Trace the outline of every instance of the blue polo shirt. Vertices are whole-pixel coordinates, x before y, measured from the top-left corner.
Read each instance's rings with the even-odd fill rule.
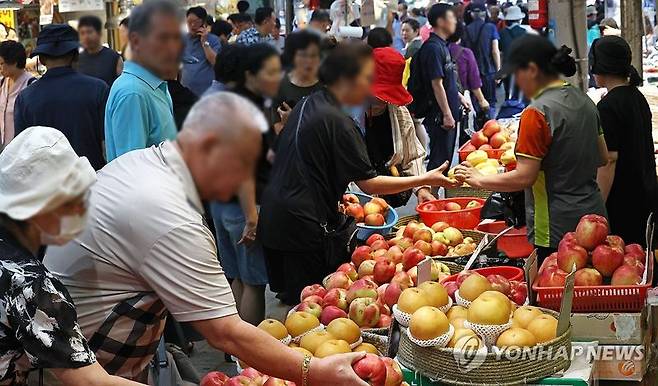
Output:
[[[208,88],[214,79],[214,72],[213,65],[207,59],[203,47],[198,36],[191,36],[187,34],[184,41],[185,43],[182,60],[183,62],[181,80],[181,84],[188,88],[198,96],[201,96]],[[217,53],[221,50],[221,43],[218,37],[212,34],[207,34],[207,40],[210,45],[211,49]]]
[[[167,87],[167,82],[161,79],[147,69],[132,61],[127,61],[124,65],[123,73],[114,83],[111,88],[105,112],[105,130],[106,152],[108,162],[130,151],[149,147],[158,144],[163,141],[176,139],[177,130],[173,114],[173,103]]]
[[[50,69],[38,80],[23,90],[16,99],[14,110],[14,122],[16,135],[29,127],[38,125],[56,128],[64,134],[78,155],[87,157],[94,169],[98,170],[105,165],[102,146],[105,105],[108,97],[109,89],[105,81],[82,74],[70,67],[59,67]]]
[[[432,32],[419,51],[420,68],[423,81],[428,83],[429,85],[426,89],[428,93],[427,98],[435,102],[435,97],[430,82],[441,77],[448,103],[454,119],[458,121],[459,117],[460,105],[459,92],[457,84],[457,75],[456,66],[451,57],[447,42],[433,32]],[[428,116],[434,117],[440,115],[441,111],[437,103],[432,103],[432,110]]]

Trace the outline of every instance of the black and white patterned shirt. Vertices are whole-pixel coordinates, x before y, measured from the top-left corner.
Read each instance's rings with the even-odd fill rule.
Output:
[[[248,46],[260,43],[266,43],[273,44],[274,40],[270,34],[264,36],[260,34],[260,32],[254,27],[245,30],[240,33],[237,38],[236,43]]]
[[[77,316],[74,304],[63,284],[48,271],[40,261],[24,248],[4,229],[0,226],[0,385],[25,385],[28,372],[33,369],[60,368],[80,368],[94,363],[96,360],[85,339],[77,322]]]

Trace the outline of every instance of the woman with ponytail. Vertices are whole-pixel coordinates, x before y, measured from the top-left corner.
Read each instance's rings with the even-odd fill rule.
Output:
[[[576,73],[576,64],[568,47],[557,48],[547,39],[534,35],[527,35],[514,41],[508,50],[507,57],[498,76],[502,77],[513,74],[520,89],[533,100],[522,113],[515,150],[517,161],[516,169],[507,173],[485,176],[468,165],[459,165],[456,171],[456,177],[476,188],[505,192],[525,191],[526,220],[529,240],[537,247],[540,261],[554,252],[565,233],[573,231],[582,216],[588,214],[605,215],[605,207],[596,179],[598,167],[603,165],[607,152],[596,107],[585,93],[561,79],[561,75],[568,77]]]
[[[643,81],[631,63],[632,57],[630,46],[623,38],[615,36],[606,36],[594,41],[590,53],[590,67],[598,86],[607,89],[607,93],[598,104],[598,108],[607,145],[607,165],[599,169],[598,182],[606,204],[612,232],[620,236],[628,243],[636,243],[645,244],[645,224],[650,212],[656,213],[657,191],[658,191],[652,134],[651,111],[645,97],[637,88]],[[629,202],[634,208],[629,210]]]

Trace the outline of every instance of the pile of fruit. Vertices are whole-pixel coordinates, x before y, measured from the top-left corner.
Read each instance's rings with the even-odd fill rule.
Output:
[[[462,210],[467,209],[472,209],[479,208],[483,206],[480,202],[476,200],[472,200],[462,207],[458,202],[441,200],[436,202],[429,202],[422,206],[423,210],[429,211],[446,212],[453,212]],[[439,224],[444,224],[449,225],[446,223],[442,222]]]
[[[386,222],[386,216],[390,207],[384,199],[377,197],[372,198],[369,202],[362,206],[357,196],[353,194],[344,194],[342,200],[342,201],[339,205],[339,210],[349,216],[354,217],[357,223],[363,223],[369,226],[383,226]]]
[[[467,161],[471,166],[477,168],[483,175],[490,175],[498,173],[498,168],[503,165],[509,170],[514,168],[516,164],[516,157],[514,152],[515,142],[511,141],[510,135],[504,132],[500,124],[496,120],[491,120],[484,124],[483,129],[474,133],[471,138],[460,150],[460,157],[461,161]],[[450,170],[449,177],[454,174],[454,170]]]
[[[475,300],[478,296],[487,291],[496,291],[503,294],[508,297],[511,301],[520,306],[526,303],[528,295],[527,283],[514,280],[509,280],[505,277],[501,275],[495,274],[484,276],[474,271],[464,271],[458,274],[455,281],[447,281],[443,282],[450,296],[455,300],[455,292],[459,290],[459,296],[463,299],[469,302]]]
[[[452,307],[445,313],[438,308],[433,306],[424,305],[416,309],[411,316],[408,332],[412,337],[421,342],[434,340],[443,337],[445,342],[445,347],[461,350],[477,350],[487,345],[494,346],[504,349],[514,349],[530,347],[553,340],[556,336],[558,320],[551,315],[543,313],[540,309],[529,306],[518,307],[500,292],[488,290],[478,295],[471,303],[468,308],[457,305]]]
[[[637,285],[641,283],[645,268],[645,252],[641,246],[637,244],[626,245],[619,236],[609,235],[609,228],[607,220],[603,216],[593,215],[585,215],[579,222],[575,231],[567,233],[559,243],[558,250],[547,258],[540,268],[535,284],[539,287],[563,287],[567,274],[575,265],[575,286],[599,286],[609,284],[615,286]]]
[[[318,358],[323,358],[333,355],[355,352],[365,352],[366,356],[354,364],[353,367],[357,375],[372,385],[401,386],[403,378],[401,370],[398,364],[390,358],[381,357],[376,347],[371,344],[362,342],[361,330],[355,322],[343,317],[334,319],[325,326],[321,325],[319,320],[314,315],[307,312],[296,311],[289,314],[284,324],[276,320],[268,319],[262,322],[258,327],[275,338],[283,341],[289,336],[297,337],[288,346],[306,355]]]
[[[400,228],[393,239],[388,241],[389,245],[396,246],[405,254],[410,254],[406,249],[413,248],[418,249],[426,256],[433,256],[452,257],[469,255],[474,252],[477,246],[472,237],[464,237],[461,231],[457,228],[451,227],[445,222],[438,222],[429,227],[418,221],[413,220],[406,225]],[[479,205],[478,201],[471,201]],[[453,210],[459,210],[455,206]]]
[[[224,373],[217,371],[210,372],[204,376],[200,383],[200,386],[295,386],[295,382],[288,381],[265,375],[252,368],[246,368],[238,375],[233,377],[229,377]]]
[[[474,133],[469,141],[462,150],[466,151],[485,150],[497,150],[495,149],[508,150],[514,148],[514,142],[512,142],[507,134],[503,132],[500,124],[496,120],[491,120],[486,122],[482,129]]]

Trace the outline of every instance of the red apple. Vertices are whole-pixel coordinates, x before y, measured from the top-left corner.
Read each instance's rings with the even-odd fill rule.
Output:
[[[362,279],[358,280],[352,284],[347,292],[347,301],[349,305],[354,300],[358,298],[368,298],[377,299],[377,284],[367,279]]]
[[[570,272],[575,263],[576,270],[583,268],[587,265],[588,257],[587,251],[582,247],[569,238],[564,238],[558,245],[557,260],[557,264],[560,269],[566,272]]]
[[[458,203],[454,202],[449,202],[445,204],[444,209],[444,210],[449,211],[458,211],[462,209],[460,205]]]
[[[317,303],[315,304],[321,305],[323,301],[323,297],[321,297],[317,295],[312,295],[302,299],[302,303],[306,302],[311,303]]]
[[[432,234],[430,230],[426,228],[425,228],[417,230],[414,234],[413,237],[414,242],[416,242],[420,240],[424,241],[428,243],[432,241]]]
[[[603,243],[609,232],[609,227],[606,218],[598,215],[590,214],[582,217],[577,226],[575,234],[578,244],[587,250],[592,251],[597,246]]]
[[[603,278],[601,274],[598,270],[591,268],[584,268],[575,272],[575,286],[599,286],[602,284]]]
[[[330,290],[334,288],[340,288],[345,289],[349,288],[352,282],[345,272],[335,272],[328,277],[327,284],[327,289]]]
[[[511,290],[511,286],[508,279],[501,275],[496,274],[492,274],[487,276],[487,280],[491,283],[493,290],[500,292],[506,295],[509,295]]]
[[[374,267],[377,261],[373,260],[366,260],[359,266],[358,273],[359,278],[363,278],[366,276],[372,276],[374,272]]]
[[[448,246],[438,241],[434,240],[431,244],[432,250],[431,256],[445,256],[448,252]]]
[[[248,377],[241,375],[237,375],[239,376],[233,377],[231,378],[224,383],[224,386],[258,386],[258,383],[257,383],[252,379]]]
[[[467,144],[466,143],[462,149],[465,152],[469,153],[478,149],[469,142]],[[464,161],[466,157],[462,157],[465,158],[460,161]]]
[[[382,284],[387,283],[392,279],[395,274],[396,267],[394,263],[389,261],[380,261],[375,264],[373,275],[374,279],[378,284]]]
[[[389,316],[391,315],[391,310],[389,306],[383,303],[378,300],[377,303],[378,306],[380,311],[380,316],[384,315]]]
[[[393,318],[389,315],[380,315],[380,318],[376,326],[378,328],[387,328],[390,326],[392,319]]]
[[[306,312],[313,315],[317,318],[319,319],[323,309],[322,308],[318,303],[304,302],[297,307],[297,311],[302,312]]]
[[[625,246],[625,254],[639,257],[641,261],[645,261],[645,252],[642,246],[638,244],[630,244]]]
[[[367,215],[366,216],[364,221],[367,226],[381,226],[385,225],[385,219],[382,214],[376,213],[375,214],[371,214]]]
[[[360,246],[356,248],[355,249],[353,253],[352,252],[351,260],[354,265],[357,269],[363,261],[372,259],[372,254],[371,256],[372,249],[368,246]]]
[[[263,377],[263,374],[259,372],[259,371],[255,369],[250,367],[250,368],[243,369],[240,375],[244,376],[253,380],[257,380]]]
[[[526,283],[517,281],[510,281],[510,286],[511,288],[509,296],[510,300],[511,300],[519,306],[524,305],[528,297],[528,288]]]
[[[223,386],[229,378],[226,374],[218,371],[211,371],[204,376],[201,381],[199,386]]]
[[[376,241],[380,240],[384,240],[385,242],[385,238],[380,234],[374,233],[367,238],[366,243],[367,245],[372,247],[373,243]]]
[[[484,151],[488,150],[492,150],[493,148],[492,146],[488,144],[483,144],[485,145],[481,145],[478,149],[480,150],[484,150]]]
[[[426,256],[432,256],[432,245],[428,242],[422,240],[418,240],[414,245],[415,248],[419,250]],[[404,259],[404,254],[403,257]]]
[[[322,298],[326,295],[327,291],[322,285],[318,284],[313,284],[315,285],[308,286],[303,289],[301,293],[300,300],[302,301],[306,298],[313,295],[316,295]]]
[[[492,148],[497,149],[499,149],[503,144],[507,142],[507,140],[506,136],[502,133],[496,133],[490,137],[489,142]]]
[[[615,271],[618,268],[623,264],[624,258],[623,249],[617,246],[613,247],[603,244],[596,247],[592,253],[592,264],[595,269],[600,272],[600,274],[606,277],[610,277]]]
[[[405,227],[403,233],[403,237],[405,237],[409,238],[413,240],[414,235],[416,231],[420,229],[420,225],[419,223],[415,221],[410,221]]]
[[[494,134],[499,133],[502,129],[500,125],[496,120],[492,119],[488,121],[483,125],[482,131],[485,136],[491,138]]]
[[[627,265],[636,268],[637,271],[640,276],[642,276],[645,270],[645,266],[643,262],[639,261],[635,256],[629,255],[624,256],[624,261],[623,265]]]
[[[335,319],[342,318],[347,318],[348,316],[346,312],[340,308],[333,306],[326,306],[322,311],[319,319],[321,323],[326,326]]]
[[[470,276],[473,274],[477,274],[475,272],[468,270],[466,271],[461,271],[457,276],[456,281],[459,288],[463,282]]]
[[[345,311],[346,311],[348,306],[347,299],[347,290],[340,288],[336,288],[329,290],[323,299],[322,306],[325,307],[334,306]]]
[[[386,254],[387,259],[395,264],[401,263],[402,261],[403,253],[401,249],[398,245],[392,245],[388,250]]]
[[[609,245],[613,247],[618,247],[622,249],[623,250],[625,250],[625,243],[621,237],[619,236],[613,235],[609,235],[608,237],[607,235],[605,242]]]
[[[352,203],[356,203],[358,204],[360,202],[357,196],[353,194],[344,194],[342,198],[343,203],[347,204]]]
[[[345,214],[347,215],[355,218],[356,222],[363,222],[365,217],[364,211],[363,207],[359,204],[357,203],[349,203],[345,208]]]
[[[458,283],[454,281],[449,281],[451,282],[446,282],[441,284],[447,289],[448,294],[453,300],[454,302],[455,298],[454,294],[459,288]]]
[[[537,279],[538,286],[543,287],[564,287],[566,280],[567,273],[556,266],[550,266],[552,267],[547,267]]]
[[[375,386],[385,386],[387,374],[387,369],[385,364],[378,356],[371,354],[366,354],[364,357],[356,362],[352,366],[356,374],[370,385]]]
[[[396,304],[403,289],[398,282],[393,282],[386,286],[383,296],[380,296],[379,300],[383,302],[390,307]]]
[[[349,312],[349,318],[355,322],[359,327],[366,328],[372,328],[376,326],[380,318],[380,310],[375,300],[371,298],[358,298],[350,303]]]
[[[434,232],[441,232],[450,226],[448,223],[444,222],[436,222],[436,223],[431,226],[433,227],[431,227]]]
[[[337,272],[343,272],[353,281],[357,280],[358,279],[358,275],[357,271],[355,267],[352,263],[344,263],[338,267]]]
[[[474,147],[478,148],[483,145],[488,143],[488,139],[486,135],[481,131],[476,131],[472,136],[470,142]]]
[[[415,266],[426,258],[423,252],[416,248],[408,248],[403,254],[402,263],[405,270],[408,270]]]
[[[391,284],[396,283],[399,285],[402,290],[402,291],[408,288],[413,286],[413,283],[408,273],[404,271],[400,271],[402,272],[396,272],[396,273],[391,281]]]
[[[542,273],[545,268],[552,266],[556,266],[557,268],[557,252],[554,252],[545,259],[543,263],[538,272],[538,275]]]
[[[400,386],[404,380],[402,371],[398,363],[392,359],[387,357],[381,357],[382,360],[386,366],[387,370],[387,374],[386,379],[385,386]]]
[[[611,281],[611,285],[616,286],[623,286],[636,285],[640,283],[642,279],[641,274],[638,274],[636,267],[626,265],[622,265],[613,273]]]

